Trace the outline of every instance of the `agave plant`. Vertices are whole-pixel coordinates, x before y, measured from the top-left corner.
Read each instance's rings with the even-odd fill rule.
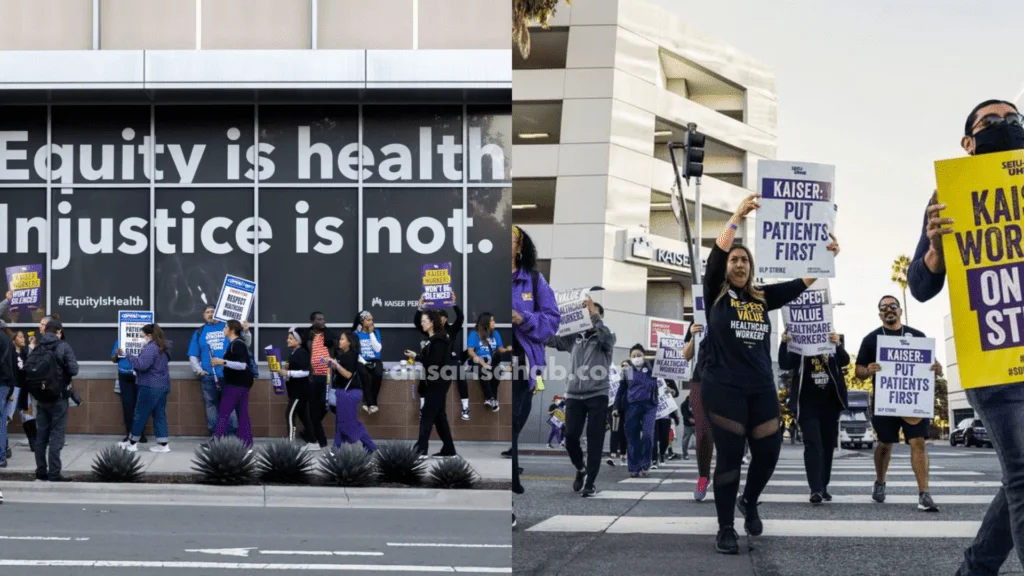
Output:
[[[311,478],[313,469],[313,454],[304,450],[304,446],[285,440],[278,440],[266,445],[259,453],[257,460],[257,471],[261,480],[268,483],[291,484],[307,484]]]
[[[108,446],[99,452],[93,462],[92,471],[97,481],[102,482],[123,483],[140,481],[144,467],[137,453],[127,451],[115,446]]]
[[[341,449],[326,453],[320,462],[320,471],[327,481],[338,486],[352,487],[369,486],[375,483],[377,479],[377,472],[372,454],[366,452],[361,446],[353,444],[344,444]]]
[[[411,486],[419,486],[422,482],[426,467],[424,463],[419,460],[419,453],[412,442],[390,442],[380,444],[376,453],[375,462],[380,482],[403,484]]]
[[[461,457],[452,457],[441,461],[429,471],[426,482],[429,487],[444,489],[472,489],[478,480],[478,475],[469,463]]]
[[[236,437],[222,437],[196,449],[192,469],[200,474],[202,483],[229,485],[239,485],[251,482],[255,473],[255,459],[250,450]]]

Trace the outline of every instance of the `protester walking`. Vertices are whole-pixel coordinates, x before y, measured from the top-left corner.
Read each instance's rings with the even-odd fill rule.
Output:
[[[136,404],[138,399],[138,387],[136,381],[136,375],[131,363],[123,354],[118,352],[122,348],[119,339],[115,339],[114,347],[111,352],[111,361],[116,364],[118,369],[117,378],[118,387],[126,433],[123,442],[128,442],[134,421]],[[138,442],[144,444],[149,442],[143,434]]]
[[[1024,565],[1024,477],[1024,463],[1019,456],[1024,449],[1020,428],[1024,415],[1024,381],[1011,384],[973,387],[965,391],[970,404],[983,423],[1002,466],[1003,483],[995,495],[974,541],[966,551],[957,575],[996,574],[1015,547],[1020,561]],[[968,155],[979,155],[1024,149],[1024,119],[1013,103],[994,99],[984,101],[973,108],[967,118],[960,144]],[[946,205],[938,203],[937,194],[933,194],[926,210],[918,244],[907,274],[911,294],[920,302],[929,301],[942,291],[946,272],[942,237],[953,232],[953,220],[942,215]],[[952,306],[968,307],[966,296],[953,297]]]
[[[360,344],[362,340],[356,332],[345,332],[340,339],[336,357],[328,361],[337,376],[332,378],[332,389],[329,393],[333,395],[334,401],[332,408],[336,415],[334,449],[340,449],[343,444],[361,443],[367,452],[374,452],[377,448],[365,426],[358,418],[358,408],[363,396],[361,380],[372,377],[363,363],[365,357],[360,354]]]
[[[384,370],[383,363],[381,359],[382,343],[380,332],[375,326],[372,314],[367,311],[361,311],[354,322],[352,330],[359,340],[359,346],[358,351],[369,374],[369,380],[363,383],[362,397],[364,411],[373,415],[379,411],[378,398],[382,383]]]
[[[606,415],[609,404],[609,385],[607,373],[616,340],[615,333],[603,322],[603,307],[588,296],[584,303],[593,327],[582,333],[552,337],[547,344],[560,351],[571,353],[570,369],[567,381],[565,440],[570,459],[576,471],[573,487],[574,492],[582,492],[582,497],[590,497],[596,494],[595,481],[599,473],[606,429]],[[586,424],[587,456],[585,463],[580,440]]]
[[[25,373],[25,361],[29,352],[26,335],[23,331],[14,332],[13,343],[14,347],[13,352],[14,356],[13,361],[16,372],[17,387],[16,392],[17,397],[15,410],[19,412],[23,428],[30,451],[34,453],[37,434],[37,427],[33,411],[33,404],[29,393],[26,388]]]
[[[648,476],[651,468],[654,445],[655,419],[658,400],[658,381],[652,374],[653,366],[645,360],[645,348],[640,344],[635,344],[630,351],[629,365],[622,371],[620,382],[613,405],[613,418],[624,416],[627,441],[627,468],[631,477]]]
[[[532,396],[536,388],[537,380],[546,365],[544,346],[546,342],[557,333],[560,322],[560,312],[553,291],[537,267],[537,249],[531,238],[519,226],[513,226],[511,263],[513,343],[512,360],[512,447],[508,454],[512,459],[512,491],[520,495],[525,491],[521,483],[518,459],[518,437],[528,418],[532,407]],[[513,511],[513,528],[515,525],[515,516]]]
[[[327,327],[323,312],[315,311],[310,315],[311,326],[302,335],[302,345],[310,355],[310,362],[312,373],[310,377],[312,392],[310,396],[310,418],[313,428],[311,432],[316,445],[307,446],[308,450],[323,450],[328,446],[323,424],[323,420],[328,410],[326,398],[330,371],[327,361],[335,356],[339,338]]]
[[[698,472],[697,486],[693,494],[694,500],[699,502],[705,499],[711,476],[711,464],[714,452],[714,443],[705,407],[702,401],[701,390],[701,379],[702,367],[706,363],[707,353],[700,354],[696,346],[695,335],[703,332],[705,326],[693,324],[685,337],[685,343],[683,353],[685,359],[693,364],[689,395],[688,399],[690,403],[695,425],[697,466]]]
[[[294,423],[296,416],[303,427],[300,437],[306,444],[307,448],[311,445],[318,448],[313,433],[313,426],[310,415],[310,409],[312,394],[312,386],[310,380],[311,369],[309,352],[302,345],[302,337],[298,330],[293,327],[289,331],[286,343],[290,353],[286,366],[281,366],[279,373],[285,382],[288,399],[286,415],[290,440],[295,438],[295,428]]]
[[[212,365],[223,367],[224,381],[218,419],[214,435],[215,438],[223,437],[227,431],[231,412],[237,411],[239,422],[238,436],[244,445],[251,449],[253,444],[252,426],[249,413],[249,396],[253,381],[253,375],[250,364],[250,355],[248,347],[241,338],[243,327],[239,321],[232,319],[227,322],[224,329],[224,334],[228,343],[222,358],[213,358]]]
[[[224,380],[223,366],[213,364],[212,359],[223,358],[227,343],[224,336],[225,323],[214,318],[215,305],[207,305],[203,313],[203,325],[194,332],[190,340],[188,351],[190,365],[195,374],[200,378],[206,415],[207,427],[213,437],[219,414],[220,401],[222,396]],[[232,411],[227,430],[228,435],[235,435],[238,427],[238,415]],[[248,348],[252,343],[247,323],[243,323],[243,340]]]
[[[426,459],[429,453],[429,445],[431,430],[435,428],[442,443],[441,452],[434,454],[434,458],[444,458],[456,456],[445,405],[451,382],[451,371],[458,368],[453,365],[449,337],[442,324],[439,312],[434,309],[421,313],[421,330],[430,337],[426,347],[418,354],[412,351],[406,351],[406,356],[422,365],[424,373],[422,383],[424,403],[421,415],[418,439],[415,445],[422,459]]]
[[[704,293],[711,305],[705,310],[710,327],[701,353],[708,355],[702,372],[701,396],[709,416],[715,447],[718,453],[714,476],[714,489],[719,528],[715,548],[719,553],[738,554],[738,541],[734,527],[734,505],[745,518],[744,527],[747,535],[760,536],[764,527],[757,511],[758,499],[773,474],[781,450],[780,411],[772,365],[770,344],[771,322],[767,313],[782,307],[801,295],[816,279],[809,278],[763,286],[755,286],[753,278],[754,263],[752,255],[744,244],[734,244],[736,231],[744,218],[758,207],[758,194],[753,194],[744,199],[712,247],[704,280]],[[743,495],[737,501],[745,442],[749,444],[751,459]],[[837,254],[840,249],[834,239],[826,248]]]
[[[447,335],[450,348],[449,353],[449,361],[452,366],[457,367],[463,365],[465,361],[465,352],[457,346],[465,318],[464,314],[461,309],[456,303],[457,297],[453,290],[452,295],[452,308],[455,315],[455,320],[450,322],[447,310],[443,309],[434,309],[439,313],[440,327]],[[469,420],[470,415],[469,410],[468,385],[462,370],[455,370],[450,380],[456,381],[462,410],[461,415],[463,420]],[[414,317],[414,325],[429,342],[430,336],[422,329],[422,317],[425,311],[425,298],[420,295],[419,306]]]
[[[25,362],[26,388],[35,400],[37,429],[36,450],[36,479],[54,482],[69,481],[62,474],[61,452],[64,445],[68,414],[68,384],[71,378],[78,374],[79,367],[71,346],[57,336],[62,330],[61,321],[52,318],[46,321],[45,330],[37,345],[28,355]]]
[[[127,439],[119,444],[124,449],[130,452],[137,452],[137,447],[147,422],[152,417],[156,444],[149,449],[153,452],[162,453],[170,452],[167,414],[166,409],[170,386],[169,366],[171,342],[167,341],[160,326],[155,324],[147,324],[142,327],[141,331],[146,342],[138,356],[126,354],[119,347],[114,353],[119,357],[124,357],[138,376],[138,400],[135,408],[132,428]]]
[[[655,443],[653,455],[652,469],[658,469],[660,465],[665,465],[666,453],[670,446],[670,440],[672,429],[672,418],[676,411],[672,411],[662,417],[658,418],[656,413],[655,428],[653,439]],[[662,384],[666,389],[666,393],[676,399],[679,395],[678,388],[673,380],[663,379],[659,379],[659,391]]]
[[[788,405],[789,411],[795,415],[790,433],[795,438],[798,424],[803,434],[805,468],[810,492],[810,503],[816,505],[832,500],[828,487],[831,477],[834,452],[838,445],[839,416],[848,404],[847,386],[843,370],[850,364],[850,358],[839,335],[831,332],[829,339],[836,347],[836,353],[811,356],[801,356],[789,350],[790,335],[787,331],[782,334],[778,355],[779,369],[792,371]]]
[[[14,344],[10,336],[10,331],[3,320],[0,320],[0,468],[7,468],[8,440],[7,427],[7,408],[8,402],[14,390],[18,384],[14,360],[15,360]]]

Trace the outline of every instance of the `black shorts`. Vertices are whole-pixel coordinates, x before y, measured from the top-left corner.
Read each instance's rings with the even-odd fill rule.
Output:
[[[777,420],[781,417],[780,406],[776,390],[766,387],[759,389],[748,390],[729,387],[705,380],[700,385],[701,402],[710,423],[715,424],[715,416],[738,423],[745,428],[748,437],[754,428],[771,420]]]
[[[931,419],[922,419],[919,423],[912,425],[906,422],[902,417],[884,416],[874,416],[872,419],[872,425],[876,433],[879,442],[887,444],[894,444],[899,443],[899,433],[902,428],[906,443],[915,438],[923,438],[927,439],[929,435]]]

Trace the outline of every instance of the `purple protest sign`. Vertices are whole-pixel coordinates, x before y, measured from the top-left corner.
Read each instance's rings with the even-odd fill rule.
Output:
[[[282,368],[281,363],[281,353],[280,349],[269,346],[265,347],[265,354],[271,376],[271,381],[274,388],[275,395],[284,395],[285,391],[284,380],[279,372]]]
[[[25,265],[5,268],[8,288],[13,294],[10,304],[10,309],[12,313],[35,310],[40,307],[44,269],[42,265]]]
[[[976,313],[982,351],[988,351],[1021,347],[1024,336],[1021,330],[1023,298],[1022,291],[1022,277],[1024,277],[1024,263],[1017,262],[1003,265],[969,269],[966,272],[970,309]]]
[[[454,304],[454,295],[452,285],[452,266],[450,261],[445,263],[423,264],[421,268],[421,279],[425,309],[434,309],[447,308]]]

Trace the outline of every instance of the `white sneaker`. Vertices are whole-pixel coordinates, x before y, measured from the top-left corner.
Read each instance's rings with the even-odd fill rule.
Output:
[[[375,414],[379,411],[379,407],[377,406],[371,406],[369,411],[371,414]]]
[[[159,453],[167,453],[172,452],[168,445],[163,445],[157,444],[149,448],[150,452]]]
[[[0,493],[0,504],[4,503],[3,502],[3,496],[1,491]]]
[[[131,452],[138,452],[137,445],[127,441],[118,444],[119,447],[126,451]]]
[[[370,412],[370,408],[368,406],[364,405],[361,407],[364,412],[368,413]]]

